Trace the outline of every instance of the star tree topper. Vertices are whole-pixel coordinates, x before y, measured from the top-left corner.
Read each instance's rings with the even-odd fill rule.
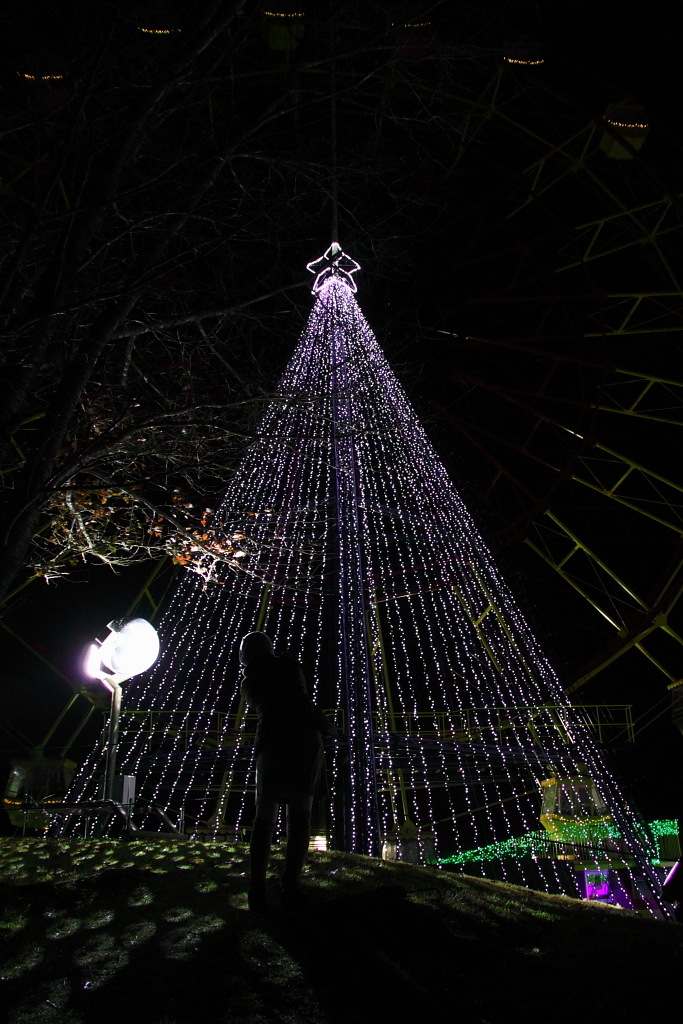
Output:
[[[317,275],[312,287],[312,293],[317,294],[328,279],[333,276],[342,278],[354,293],[358,290],[351,275],[360,269],[360,265],[343,251],[337,242],[333,242],[323,256],[307,264],[307,269],[312,273]]]

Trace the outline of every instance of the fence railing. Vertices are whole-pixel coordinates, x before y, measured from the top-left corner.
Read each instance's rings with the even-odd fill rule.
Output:
[[[541,705],[463,708],[455,712],[422,712],[406,715],[383,712],[375,716],[375,732],[394,733],[410,736],[422,736],[462,742],[479,741],[523,733],[535,743],[541,740],[543,732],[559,732],[565,739],[571,731],[577,712],[600,743],[620,737],[630,742],[634,742],[634,728],[631,704],[607,705]]]
[[[132,710],[122,715],[119,733],[120,741],[124,739],[145,736],[145,749],[149,752],[167,750],[216,749],[252,743],[255,735],[258,717],[254,714],[242,715],[240,728],[235,730],[235,713],[218,711],[212,713],[172,711],[142,711]],[[339,709],[328,709],[323,712],[333,725],[343,731],[343,712]]]
[[[523,740],[542,745],[544,734],[558,733],[566,740],[578,713],[598,741],[603,742],[620,737],[630,742],[635,739],[631,704],[607,705],[541,705],[463,708],[455,712],[421,712],[410,714],[390,714],[382,710],[373,716],[373,724],[376,735],[391,734],[461,742]],[[215,749],[253,742],[257,720],[257,715],[248,714],[241,719],[240,729],[235,731],[235,712],[127,711],[121,718],[120,739],[145,736],[145,749],[149,752],[166,750]],[[343,708],[322,711],[341,733],[346,732]]]

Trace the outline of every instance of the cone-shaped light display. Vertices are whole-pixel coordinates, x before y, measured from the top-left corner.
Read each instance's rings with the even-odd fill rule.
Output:
[[[365,320],[354,297],[356,263],[335,246],[309,267],[316,276],[314,308],[278,390],[209,527],[223,551],[222,560],[196,551],[161,622],[162,656],[151,672],[128,688],[122,720],[118,770],[137,777],[138,792],[210,834],[251,824],[253,813],[253,729],[240,701],[238,647],[243,634],[260,628],[302,660],[314,698],[342,731],[327,753],[331,793],[326,826],[333,846],[371,855],[416,845],[428,859],[503,843],[539,829],[542,810],[549,837],[544,849],[520,860],[512,880],[578,895],[568,857],[615,863],[645,886],[656,909],[660,881],[653,865],[655,846],[627,804],[594,739],[582,709],[571,706]],[[95,753],[75,784],[81,799],[94,790]],[[498,876],[506,877],[511,859],[497,861]]]

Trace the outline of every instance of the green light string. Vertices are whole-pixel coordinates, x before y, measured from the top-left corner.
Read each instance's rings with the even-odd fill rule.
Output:
[[[549,841],[548,833],[544,830],[530,832],[520,837],[514,837],[498,842],[439,859],[438,864],[455,866],[478,861],[489,861],[505,858],[517,858],[533,854],[536,850],[540,852],[546,848]],[[610,822],[594,822],[583,826],[579,823],[570,826],[565,822],[562,829],[572,837],[567,842],[583,843],[610,838],[620,838],[619,830]],[[666,835],[678,835],[678,823],[676,819],[663,819],[651,822],[648,827],[655,841]]]
[[[655,839],[668,835],[678,835],[678,823],[677,819],[664,819],[651,822],[649,826],[651,832]]]

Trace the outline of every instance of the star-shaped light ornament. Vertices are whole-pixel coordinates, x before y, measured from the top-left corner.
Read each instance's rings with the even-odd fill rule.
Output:
[[[342,279],[354,293],[358,290],[351,275],[360,269],[360,265],[343,251],[337,242],[333,242],[324,255],[307,265],[307,269],[316,276],[312,289],[312,294],[318,294],[323,286],[330,277],[337,277]]]

